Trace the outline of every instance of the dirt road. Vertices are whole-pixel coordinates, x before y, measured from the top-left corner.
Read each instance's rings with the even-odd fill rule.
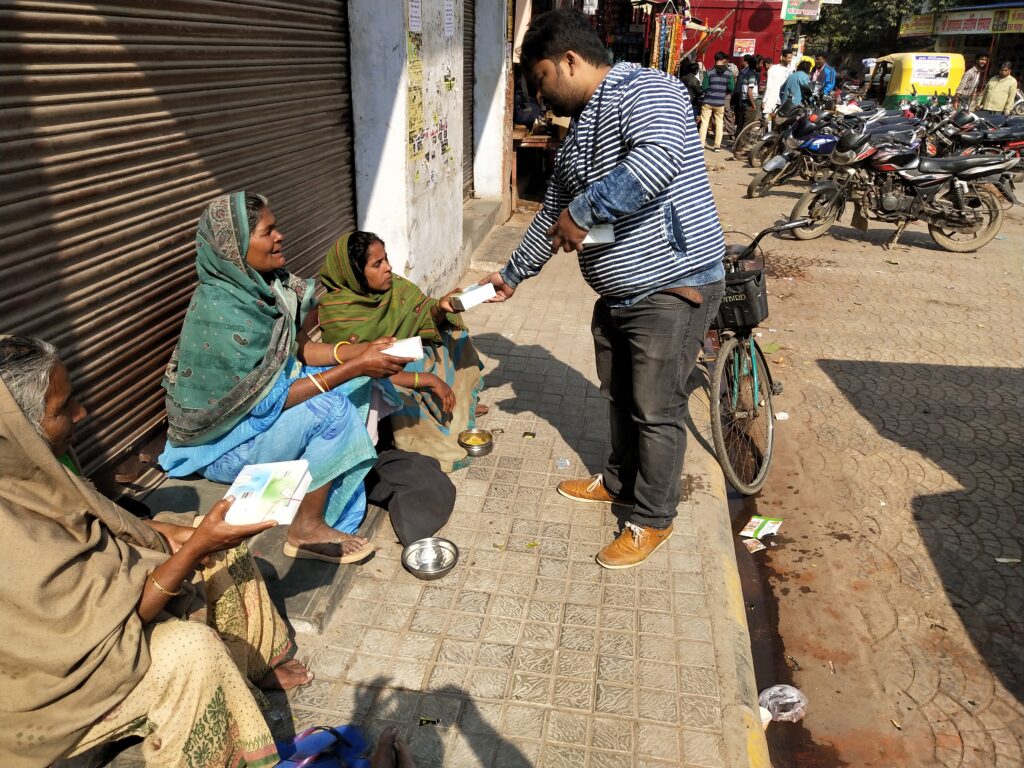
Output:
[[[763,493],[745,507],[786,520],[771,549],[749,557],[764,576],[770,622],[776,622],[782,643],[775,669],[759,670],[759,686],[779,681],[795,683],[810,698],[810,711],[801,726],[773,724],[768,731],[776,766],[951,766],[1020,767],[1024,758],[1024,458],[1024,207],[1007,216],[1000,238],[976,254],[957,255],[938,250],[922,227],[909,228],[895,251],[881,248],[893,229],[880,224],[865,234],[844,223],[817,241],[769,240],[770,314],[760,341],[779,345],[769,361],[786,388],[775,407],[790,416],[778,423],[777,460]],[[722,154],[707,156],[724,225],[750,233],[787,217],[803,187],[790,184],[759,201],[742,198],[753,172]]]

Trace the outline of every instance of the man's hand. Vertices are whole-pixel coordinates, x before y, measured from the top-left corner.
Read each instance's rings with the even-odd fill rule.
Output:
[[[502,302],[512,297],[516,289],[506,284],[499,272],[494,272],[479,281],[478,285],[484,285],[489,283],[494,286],[496,293],[495,297],[488,299],[486,303]]]
[[[568,207],[561,212],[555,224],[547,230],[546,234],[552,238],[551,252],[556,254],[560,248],[568,253],[583,250],[582,242],[588,231],[579,227],[570,215]]]

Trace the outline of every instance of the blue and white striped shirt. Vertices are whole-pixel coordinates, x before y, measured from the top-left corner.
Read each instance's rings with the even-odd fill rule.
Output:
[[[721,279],[724,239],[712,194],[688,95],[680,80],[656,70],[620,62],[609,71],[577,120],[573,122],[559,153],[543,206],[500,275],[512,287],[537,274],[551,255],[547,231],[566,207],[579,226],[588,229],[599,223],[614,223],[615,243],[587,245],[579,255],[580,268],[589,285],[603,297],[624,303],[666,287],[709,283]]]

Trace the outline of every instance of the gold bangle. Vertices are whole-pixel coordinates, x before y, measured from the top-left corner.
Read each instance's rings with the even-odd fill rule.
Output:
[[[413,389],[417,389],[419,385],[419,374],[418,372],[414,372],[414,384]]]
[[[323,387],[324,392],[330,391],[331,387],[327,381],[323,373],[318,373],[313,375],[318,378]]]
[[[326,393],[327,390],[317,381],[313,374],[307,374],[306,378],[310,380],[318,390],[322,393]]]
[[[153,585],[157,590],[166,595],[171,597],[175,596],[180,595],[182,591],[180,588],[176,591],[170,591],[166,589],[158,583],[154,576],[152,572],[148,575]]]
[[[344,345],[348,345],[351,343],[347,341],[340,341],[335,344],[332,351],[332,355],[334,359],[339,365],[345,362],[339,357],[338,350],[340,346]]]

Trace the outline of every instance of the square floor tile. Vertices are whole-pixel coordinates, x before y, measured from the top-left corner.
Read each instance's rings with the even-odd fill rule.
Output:
[[[560,708],[568,708],[588,711],[592,708],[594,695],[594,687],[589,678],[584,680],[565,678],[555,678],[553,686],[553,693],[552,700],[553,706]]]
[[[555,659],[555,652],[551,650],[524,647],[520,647],[516,649],[513,665],[514,670],[542,674],[550,674],[554,671]]]
[[[601,716],[595,716],[592,720],[590,742],[591,746],[600,749],[632,753],[634,749],[635,741],[634,733],[635,727],[635,720],[616,718]]]
[[[571,713],[555,710],[549,713],[546,737],[547,742],[557,742],[576,745],[585,746],[587,742],[588,730],[588,716],[583,714]]]
[[[505,708],[502,731],[503,734],[514,734],[518,738],[542,738],[547,711],[545,708],[516,703],[508,703]]]
[[[548,677],[517,672],[512,675],[512,685],[510,695],[513,700],[543,705],[550,704],[552,679]]]
[[[627,716],[634,716],[635,702],[635,692],[633,687],[616,685],[600,682],[596,685],[596,699],[595,710],[600,713]]]

